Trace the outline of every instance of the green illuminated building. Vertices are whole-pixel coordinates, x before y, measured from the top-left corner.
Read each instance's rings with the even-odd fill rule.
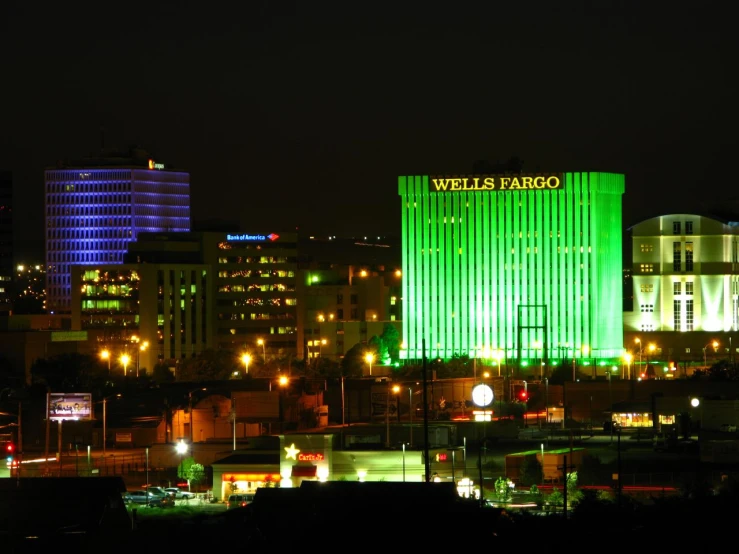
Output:
[[[622,198],[625,188],[624,174],[577,172],[538,175],[400,176],[398,190],[402,200],[403,328],[403,359],[442,358],[463,355],[522,366],[531,364],[534,375],[542,368],[576,358],[579,364],[620,365],[623,351],[622,261]]]

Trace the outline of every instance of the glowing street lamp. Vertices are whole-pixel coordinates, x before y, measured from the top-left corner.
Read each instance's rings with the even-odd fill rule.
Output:
[[[626,363],[627,367],[627,373],[628,377],[627,377],[630,381],[631,377],[630,365],[633,358],[632,354],[630,352],[626,352],[625,354],[624,352],[623,358]]]
[[[101,351],[100,355],[101,359],[107,361],[108,371],[108,375],[110,375],[111,363],[111,356],[110,352],[106,348],[105,350]]]
[[[718,341],[714,340],[713,341],[707,344],[703,347],[704,359],[704,367],[707,367],[707,358],[706,354],[708,346],[712,346],[714,350],[715,353],[719,345]]]
[[[123,366],[124,372],[124,376],[127,376],[127,367],[131,360],[130,356],[127,354],[123,354],[120,359],[120,361]]]
[[[261,346],[263,351],[263,364],[266,365],[266,344],[264,340],[265,339],[259,338],[257,341],[257,345]]]
[[[373,353],[368,351],[365,355],[365,360],[368,364],[369,368],[369,375],[372,376],[372,365],[374,361],[375,357]]]
[[[175,450],[180,456],[180,465],[178,473],[178,477],[185,478],[183,471],[183,456],[187,453],[188,449],[188,444],[181,440],[175,445]],[[189,487],[189,479],[188,481],[188,489]]]
[[[249,370],[249,365],[251,361],[251,357],[248,353],[244,353],[241,358],[241,361],[244,363],[245,367],[245,373],[248,374]]]

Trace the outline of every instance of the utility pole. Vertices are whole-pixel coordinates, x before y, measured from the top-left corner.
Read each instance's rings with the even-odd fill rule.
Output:
[[[425,339],[422,339],[422,363],[423,385],[423,399],[424,409],[423,413],[424,443],[425,482],[430,482],[430,470],[428,428],[428,409],[427,386],[427,364],[425,346]]]

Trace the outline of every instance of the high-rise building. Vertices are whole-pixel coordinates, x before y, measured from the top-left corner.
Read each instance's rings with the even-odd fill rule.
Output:
[[[172,169],[152,159],[147,152],[139,149],[132,149],[125,153],[105,151],[98,157],[60,165],[45,171],[46,275],[47,310],[51,313],[69,313],[71,308],[71,265],[112,264],[122,263],[129,242],[134,241],[140,232],[190,231],[190,178],[187,172]]]
[[[13,209],[12,180],[12,174],[7,171],[0,171],[0,314],[7,314],[11,309],[11,303],[10,299],[13,270],[13,220],[12,213]]]
[[[403,338],[407,347],[400,356],[416,360],[424,357],[448,359],[455,355],[496,359],[526,374],[528,363],[535,377],[551,365],[576,358],[584,364],[619,363],[623,352],[622,271],[622,198],[626,182],[622,174],[583,172],[526,175],[512,174],[457,176],[399,176],[399,192],[402,202]]]

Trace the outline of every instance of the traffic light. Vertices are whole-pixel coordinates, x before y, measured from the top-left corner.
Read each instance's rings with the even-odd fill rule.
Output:
[[[518,399],[522,402],[526,402],[528,399],[528,393],[526,389],[521,389],[518,393]]]
[[[15,451],[15,447],[14,443],[10,442],[5,443],[4,451],[6,456],[7,462],[12,463],[14,459]]]

